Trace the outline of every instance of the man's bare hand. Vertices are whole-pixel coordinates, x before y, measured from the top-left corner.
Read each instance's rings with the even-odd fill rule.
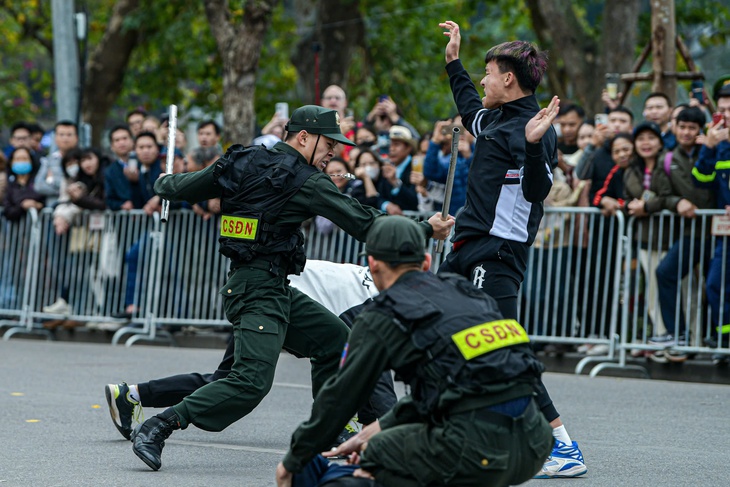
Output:
[[[445,59],[447,64],[459,58],[460,44],[461,40],[459,24],[448,20],[439,24],[439,27],[447,30],[443,34],[449,37],[449,41],[445,49]]]
[[[455,223],[455,219],[452,215],[448,215],[447,220],[442,220],[441,213],[437,213],[428,219],[428,223],[432,226],[433,230],[433,238],[439,240],[445,240],[450,235],[451,229]]]
[[[547,108],[540,110],[527,124],[525,128],[525,133],[526,141],[530,143],[538,143],[551,125],[558,114],[560,102],[558,97],[554,96]]]
[[[282,462],[280,462],[277,467],[276,472],[276,481],[277,487],[292,487],[293,474],[291,472],[287,471]]]
[[[694,218],[697,207],[692,203],[688,200],[683,198],[677,203],[676,208],[677,213],[681,216],[687,218]]]
[[[400,206],[396,204],[391,202],[386,205],[386,213],[389,215],[401,215],[404,213],[403,212]]]

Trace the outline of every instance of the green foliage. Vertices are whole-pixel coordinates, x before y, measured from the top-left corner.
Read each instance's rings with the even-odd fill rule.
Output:
[[[0,127],[7,126],[18,120],[36,120],[43,117],[51,106],[52,88],[52,65],[47,57],[48,51],[36,40],[40,38],[47,40],[50,36],[50,27],[41,21],[50,15],[50,6],[42,5],[36,0],[6,0],[0,4],[0,29],[3,38],[0,53]]]
[[[290,103],[292,109],[299,104],[296,88],[298,77],[297,71],[290,61],[291,51],[296,47],[296,27],[290,12],[281,1],[274,10],[271,25],[267,32],[261,55],[257,76],[255,102],[257,117],[257,126],[262,127],[267,124],[275,112],[275,103],[285,101]]]
[[[162,113],[170,103],[178,104],[181,108],[196,106],[209,113],[222,110],[222,91],[221,64],[216,45],[211,33],[202,2],[198,0],[172,0],[168,2],[141,2],[141,8],[125,19],[125,25],[129,28],[135,27],[140,29],[140,41],[132,56],[125,78],[123,92],[117,103],[118,109],[114,116],[120,120],[131,107],[143,106],[153,113]]]

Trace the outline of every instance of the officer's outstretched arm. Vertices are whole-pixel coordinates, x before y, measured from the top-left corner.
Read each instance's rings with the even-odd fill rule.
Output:
[[[221,187],[215,184],[213,172],[214,166],[212,165],[203,170],[190,173],[167,175],[163,173],[159,179],[155,182],[154,189],[156,194],[161,197],[173,201],[186,201],[191,204],[215,198],[221,197]]]

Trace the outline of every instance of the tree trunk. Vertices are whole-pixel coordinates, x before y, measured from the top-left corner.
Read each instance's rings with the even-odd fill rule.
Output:
[[[227,0],[205,0],[205,11],[223,63],[223,107],[224,123],[223,138],[226,142],[249,144],[253,138],[255,122],[255,111],[254,102],[256,74],[265,35],[271,22],[272,12],[278,0],[245,0],[242,25],[234,25],[231,19],[232,14]]]
[[[323,90],[331,84],[339,85],[347,92],[349,62],[357,50],[364,46],[364,32],[363,21],[359,11],[359,0],[298,0],[295,4],[299,21],[300,40],[294,55],[291,60],[299,74],[302,98],[307,103],[316,103]],[[315,63],[315,45],[319,60]],[[317,64],[319,68],[317,78],[315,68]]]
[[[674,0],[657,0],[652,2],[652,46],[653,62],[652,66],[654,75],[652,87],[652,92],[659,92],[667,94],[672,100],[676,99],[677,82],[675,76],[664,76],[665,72],[676,73],[676,37],[674,11]]]
[[[126,29],[123,25],[123,19],[139,6],[139,0],[118,0],[115,5],[105,33],[101,41],[92,52],[86,70],[86,81],[84,86],[83,105],[83,119],[92,126],[92,146],[100,146],[102,132],[105,126],[108,114],[118,97],[122,89],[125,72],[131,55],[138,42],[138,31],[133,29]]]
[[[608,71],[621,73],[630,71],[633,56],[626,53],[633,53],[635,48],[640,0],[615,0],[606,3],[603,15],[603,45],[600,51],[597,41],[589,35],[579,21],[570,2],[559,0],[525,0],[530,12],[533,26],[542,48],[548,48],[550,52],[550,67],[548,71],[548,78],[552,92],[563,98],[568,96],[584,107],[590,113],[602,112],[601,91],[605,85],[604,74]]]
[[[610,4],[610,8],[604,9],[602,31],[602,49],[603,55],[599,73],[618,73],[623,74],[632,72],[637,44],[638,22],[641,6],[641,0],[613,0]],[[626,93],[626,83],[618,89]]]

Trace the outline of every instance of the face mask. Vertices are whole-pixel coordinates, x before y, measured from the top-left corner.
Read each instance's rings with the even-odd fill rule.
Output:
[[[75,179],[77,176],[79,172],[79,166],[78,164],[74,164],[66,167],[66,172],[71,179]]]
[[[376,167],[369,166],[364,169],[367,176],[372,180],[373,180],[377,179],[380,173],[380,168]]]
[[[30,161],[14,161],[12,164],[12,172],[18,175],[23,175],[30,174],[32,170],[32,165]]]

